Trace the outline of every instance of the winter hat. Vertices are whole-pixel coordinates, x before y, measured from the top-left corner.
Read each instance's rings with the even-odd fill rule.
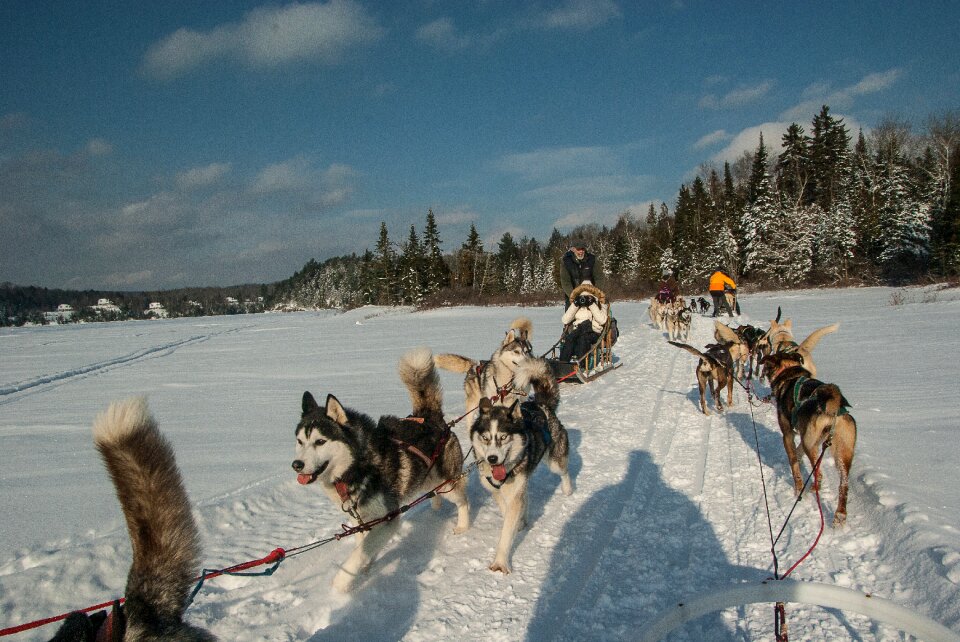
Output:
[[[582,238],[576,238],[571,240],[570,244],[570,248],[579,249],[587,249],[587,244]]]

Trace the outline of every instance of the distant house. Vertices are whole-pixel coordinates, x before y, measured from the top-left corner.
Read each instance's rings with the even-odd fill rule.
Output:
[[[104,298],[100,298],[95,306],[90,306],[90,309],[99,314],[115,313],[119,313],[121,312],[120,308],[113,303],[110,299]]]
[[[44,318],[47,322],[54,323],[69,321],[77,311],[69,304],[59,304],[55,311],[47,312],[43,313]]]
[[[160,302],[151,302],[146,310],[142,311],[145,317],[160,318],[168,318],[169,314]]]

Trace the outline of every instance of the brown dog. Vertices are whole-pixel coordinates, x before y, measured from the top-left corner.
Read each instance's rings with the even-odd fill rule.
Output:
[[[837,505],[832,525],[837,526],[845,524],[849,473],[853,458],[856,439],[856,420],[846,411],[850,405],[837,386],[814,379],[804,365],[804,357],[797,352],[781,352],[765,356],[762,362],[770,368],[772,390],[777,402],[778,420],[783,437],[784,446],[791,468],[797,494],[801,493],[804,487],[795,446],[795,434],[800,436],[800,444],[813,467],[820,456],[819,444],[827,444],[831,449],[840,477]],[[818,488],[823,474],[818,469],[814,485]]]
[[[727,406],[732,405],[732,394],[734,378],[733,374],[734,366],[730,351],[730,343],[707,344],[705,353],[689,345],[673,341],[668,342],[673,345],[681,348],[700,358],[696,373],[698,382],[701,410],[706,415],[710,415],[705,402],[705,391],[709,386],[717,412],[723,412],[723,406],[721,398],[722,388],[727,387]]]
[[[836,332],[839,328],[839,322],[818,329],[812,332],[808,337],[798,344],[795,342],[792,330],[792,319],[788,319],[781,324],[776,320],[771,320],[771,326],[764,339],[769,346],[770,353],[787,352],[798,352],[803,358],[804,367],[810,372],[810,376],[815,377],[817,372],[811,352],[823,336]]]

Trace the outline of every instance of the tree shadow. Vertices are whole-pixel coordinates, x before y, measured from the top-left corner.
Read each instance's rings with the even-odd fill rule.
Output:
[[[669,608],[707,590],[746,581],[760,581],[768,575],[765,570],[731,565],[708,521],[685,495],[668,487],[647,451],[632,451],[624,481],[597,492],[565,525],[560,541],[554,550],[549,572],[527,632],[527,640],[635,639],[638,630]],[[668,639],[731,640],[743,638],[725,625],[719,613],[711,613],[685,625],[673,633]]]

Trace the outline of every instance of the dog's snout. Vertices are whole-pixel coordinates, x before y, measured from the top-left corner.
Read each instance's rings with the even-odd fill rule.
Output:
[[[300,460],[294,460],[292,463],[292,468],[298,473],[302,471],[304,467],[304,462]]]
[[[486,459],[491,464],[495,465],[499,462],[499,457],[496,455],[488,455]]]

